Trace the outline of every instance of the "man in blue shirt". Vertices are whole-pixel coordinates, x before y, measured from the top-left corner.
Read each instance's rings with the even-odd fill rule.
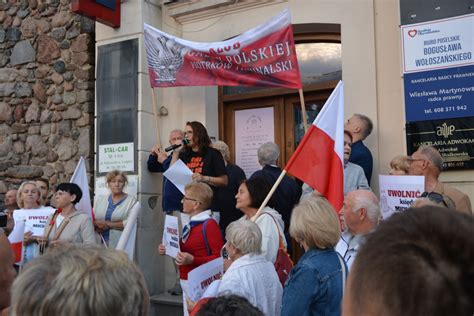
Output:
[[[162,204],[162,210],[168,214],[172,214],[173,212],[182,210],[182,206],[181,201],[183,196],[179,189],[167,179],[164,176],[163,181]],[[167,154],[159,145],[155,145],[152,149],[147,163],[148,171],[163,173],[169,168],[172,156]],[[169,141],[170,145],[173,145],[181,143],[184,137],[184,133],[180,130],[176,129],[170,132]]]
[[[372,155],[369,149],[365,146],[363,142],[371,133],[373,128],[373,124],[371,120],[367,116],[360,114],[355,114],[345,123],[344,129],[350,132],[352,136],[353,140],[351,153],[350,155],[349,162],[356,164],[362,167],[363,170],[369,185],[371,180],[373,165],[373,160]]]
[[[180,212],[182,209],[182,204],[181,202],[183,195],[173,183],[164,177],[163,178],[162,205],[162,210],[167,214],[177,216],[180,220]],[[159,145],[155,145],[152,149],[147,162],[148,171],[162,173],[166,171],[170,166],[172,155],[167,155],[165,151]],[[183,131],[176,129],[170,132],[169,139],[169,145],[181,144],[184,137]],[[179,281],[179,274],[177,273],[177,281],[174,287],[167,292],[173,295],[181,295],[182,293]],[[177,271],[176,266],[175,269]]]

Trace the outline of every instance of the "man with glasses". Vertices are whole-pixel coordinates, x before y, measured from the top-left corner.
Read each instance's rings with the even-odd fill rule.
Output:
[[[466,194],[450,186],[439,181],[439,176],[442,170],[443,164],[443,159],[437,150],[431,146],[421,146],[413,155],[408,157],[409,167],[409,175],[421,175],[425,176],[425,190],[426,194],[434,192],[449,197],[454,202],[456,210],[462,212],[472,215],[472,211],[470,199]]]

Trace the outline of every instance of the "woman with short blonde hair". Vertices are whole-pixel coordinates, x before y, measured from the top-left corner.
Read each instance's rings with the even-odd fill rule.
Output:
[[[391,167],[389,174],[392,175],[408,175],[408,171],[409,167],[408,157],[403,155],[398,155],[391,160],[390,165],[390,169]]]
[[[97,199],[94,206],[94,212],[95,218],[94,225],[97,232],[101,234],[104,241],[110,247],[115,248],[126,224],[129,213],[137,201],[136,198],[124,192],[124,189],[128,182],[127,176],[121,170],[112,170],[106,176],[106,184],[112,194],[106,196],[102,196]]]
[[[316,248],[325,249],[335,247],[339,240],[341,232],[338,218],[335,211],[324,197],[308,199],[306,203],[299,205],[293,209],[289,231],[292,237],[299,242],[304,242],[310,248]]]
[[[41,202],[42,198],[41,191],[35,181],[25,181],[20,186],[17,192],[17,204],[21,208],[13,211],[13,220],[16,226],[21,221],[26,221],[24,240],[26,246],[24,250],[23,262],[26,263],[39,256],[39,250],[38,241],[42,236],[46,220],[32,224],[28,219],[33,215],[45,216],[45,219],[53,213],[54,209],[49,206],[41,206]]]
[[[345,262],[334,249],[340,237],[341,232],[338,218],[334,209],[324,197],[311,196],[293,209],[289,231],[291,236],[304,248],[305,252],[291,272],[284,289],[282,308],[282,315],[324,315],[339,316],[341,312],[341,304],[344,284],[347,268]]]

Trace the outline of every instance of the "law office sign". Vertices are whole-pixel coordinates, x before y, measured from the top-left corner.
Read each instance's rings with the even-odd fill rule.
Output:
[[[468,117],[474,116],[474,14],[460,16],[439,20],[402,26],[401,29],[406,118],[406,122],[413,122],[437,119],[444,119]]]
[[[414,152],[421,146],[434,146],[440,153],[443,159],[443,170],[474,169],[474,117],[469,118],[434,120],[415,122],[406,124],[407,153],[410,155]]]

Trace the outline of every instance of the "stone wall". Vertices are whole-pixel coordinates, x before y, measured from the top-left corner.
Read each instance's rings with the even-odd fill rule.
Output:
[[[49,179],[51,186],[69,180],[80,157],[86,158],[90,181],[93,175],[94,143],[94,67],[95,23],[89,19],[72,13],[70,9],[70,0],[23,0],[19,1],[9,0],[0,2],[0,200],[3,201],[3,195],[8,189],[15,188],[24,180],[40,177]]]

